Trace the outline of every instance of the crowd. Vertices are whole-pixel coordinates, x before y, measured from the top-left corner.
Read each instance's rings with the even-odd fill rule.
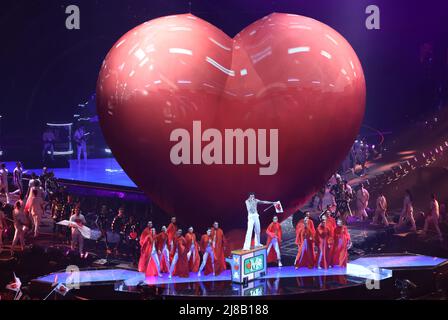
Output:
[[[47,204],[59,190],[59,184],[53,173],[44,168],[40,177],[33,172],[25,193],[23,183],[23,170],[20,162],[17,162],[13,174],[13,185],[17,189],[10,193],[8,178],[8,171],[5,164],[0,164],[0,194],[4,195],[6,201],[0,205],[0,246],[3,246],[3,235],[7,228],[7,221],[11,222],[15,228],[14,237],[12,241],[12,249],[18,244],[22,250],[25,246],[25,238],[30,233],[35,238],[39,236],[42,217],[45,211]],[[12,194],[16,194],[19,198],[12,206],[10,202]]]
[[[326,210],[339,219],[345,225],[357,221],[367,221],[371,219],[371,224],[386,227],[393,223],[388,215],[388,203],[386,197],[382,191],[379,191],[375,201],[374,210],[369,206],[370,194],[363,183],[358,184],[356,191],[339,175],[337,173],[334,177],[335,183],[329,187],[329,192],[332,197],[332,204],[328,205]],[[440,227],[441,220],[442,220],[439,203],[435,194],[432,193],[428,195],[428,205],[425,212],[418,212],[424,219],[424,226],[420,236],[427,236],[429,228],[433,228],[438,237],[439,241],[443,242],[443,236]],[[411,231],[417,232],[417,228],[414,209],[414,200],[411,190],[405,190],[403,197],[403,203],[398,220],[394,227],[397,232],[401,231],[409,227]],[[318,198],[317,209],[322,211],[323,201],[328,186],[325,186],[311,199],[311,206],[314,207],[315,199]]]
[[[97,212],[84,215],[81,209],[81,202],[71,195],[64,192],[53,173],[44,168],[40,176],[31,173],[27,188],[23,186],[23,170],[19,161],[12,175],[14,189],[11,193],[8,184],[8,172],[4,164],[0,164],[0,192],[5,195],[6,202],[0,208],[0,248],[3,243],[3,233],[9,220],[14,228],[13,249],[18,246],[24,250],[26,238],[35,238],[39,236],[42,217],[45,212],[49,212],[54,222],[53,227],[54,236],[70,245],[72,250],[79,252],[80,258],[86,258],[88,254],[84,249],[84,236],[79,227],[87,225],[99,231],[101,235],[95,243],[104,243],[107,253],[116,255],[125,254],[130,255],[140,271],[149,276],[160,276],[165,272],[170,276],[188,277],[190,273],[219,275],[226,267],[225,258],[229,253],[227,242],[222,229],[216,221],[198,239],[192,226],[185,233],[177,226],[175,216],[167,226],[163,225],[157,231],[152,221],[147,222],[145,227],[141,230],[139,221],[133,216],[126,216],[124,207],[120,207],[115,213],[103,204]],[[321,189],[312,200],[312,207],[317,197],[317,208],[321,213],[316,226],[309,212],[295,225],[297,252],[294,264],[295,268],[330,268],[334,266],[346,266],[348,259],[348,250],[352,246],[347,226],[354,221],[366,221],[370,219],[372,224],[389,226],[388,205],[385,195],[381,191],[376,199],[374,209],[369,208],[370,194],[364,185],[360,184],[355,190],[338,175],[334,175],[334,181]],[[266,230],[268,261],[282,267],[281,256],[282,226],[275,216]],[[399,219],[395,226],[397,231],[409,226],[413,232],[417,230],[414,213],[412,192],[406,190]],[[439,225],[440,217],[440,209],[436,196],[432,193],[421,236],[427,235],[429,228],[433,228],[442,242],[443,236]],[[323,202],[328,189],[333,201],[323,211]],[[14,204],[10,204],[11,194],[16,194],[19,198]],[[60,225],[61,221],[70,221],[70,225]]]

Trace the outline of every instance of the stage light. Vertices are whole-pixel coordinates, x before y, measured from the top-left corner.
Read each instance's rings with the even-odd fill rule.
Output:
[[[54,150],[53,155],[57,156],[68,155],[72,155],[73,153],[73,151],[71,150],[67,151],[55,151]],[[47,151],[47,154],[51,155],[51,151]]]
[[[72,123],[59,123],[61,124],[55,123],[46,123],[47,126],[52,127],[66,127],[71,126],[74,124]]]

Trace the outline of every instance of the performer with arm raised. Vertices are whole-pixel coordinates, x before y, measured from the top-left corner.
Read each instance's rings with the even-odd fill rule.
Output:
[[[251,192],[248,198],[245,202],[248,214],[248,223],[245,240],[243,250],[250,250],[251,247],[252,233],[255,228],[255,244],[254,242],[255,247],[261,246],[260,241],[260,224],[259,215],[257,209],[257,204],[270,204],[274,206],[275,202],[269,201],[265,201],[259,200],[255,198],[255,193]]]

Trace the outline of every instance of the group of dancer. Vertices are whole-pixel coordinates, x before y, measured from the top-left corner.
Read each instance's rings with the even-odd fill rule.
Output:
[[[25,246],[25,238],[30,232],[34,238],[39,237],[41,223],[47,202],[54,190],[57,181],[52,172],[48,172],[45,167],[42,174],[39,178],[35,173],[31,173],[31,178],[26,192],[24,192],[22,177],[23,171],[20,162],[18,162],[13,174],[13,179],[14,185],[18,188],[11,194],[17,194],[19,199],[14,204],[12,211],[12,221],[15,231],[12,243],[12,248],[18,245],[23,250]],[[3,176],[7,176],[7,171],[4,164],[0,164],[1,169],[0,173],[2,182],[0,189],[6,196],[6,203],[1,207],[4,208],[9,205],[10,199],[8,189],[7,179],[3,179]],[[8,219],[3,212],[1,217],[2,221],[0,225],[7,225],[4,221]],[[3,233],[0,229],[0,244],[2,244],[2,239]]]
[[[296,243],[298,246],[298,252],[294,264],[296,269],[302,267],[325,269],[331,268],[334,266],[346,267],[348,260],[348,251],[352,245],[349,232],[341,219],[335,219],[330,210],[326,210],[320,217],[321,221],[316,229],[313,221],[310,216],[310,212],[305,212],[305,217],[298,222],[296,226]]]
[[[141,252],[138,264],[138,270],[145,273],[148,276],[162,276],[162,273],[168,273],[170,279],[172,276],[185,277],[189,277],[190,272],[198,273],[198,276],[211,274],[218,275],[226,269],[225,258],[226,242],[223,230],[219,227],[219,223],[215,221],[212,226],[201,237],[198,241],[195,233],[193,227],[189,227],[187,233],[183,234],[183,231],[177,227],[176,218],[172,217],[168,227],[162,226],[161,230],[158,234],[153,224],[150,220],[141,234],[140,239]],[[201,262],[200,252],[202,255],[202,264]]]
[[[388,203],[386,197],[382,191],[378,191],[374,209],[369,207],[370,195],[362,182],[357,188],[355,193],[351,186],[338,175],[335,175],[335,183],[330,188],[330,193],[333,198],[332,205],[328,206],[327,209],[334,204],[335,210],[334,215],[342,220],[342,224],[346,225],[354,221],[366,221],[371,217],[371,224],[387,227],[391,224],[391,217],[388,218]],[[427,210],[417,213],[424,218],[424,226],[420,236],[427,236],[429,228],[433,228],[440,242],[443,242],[443,236],[440,227],[440,207],[435,193],[429,194],[429,204]],[[417,232],[416,219],[414,209],[414,202],[412,193],[408,188],[404,192],[402,211],[401,209],[398,220],[394,228],[398,232],[409,226],[411,231]],[[311,199],[311,206],[314,207],[315,198],[318,198],[317,208],[322,211],[323,201],[326,191],[326,187],[324,187]],[[355,204],[353,213],[351,207],[352,200]]]

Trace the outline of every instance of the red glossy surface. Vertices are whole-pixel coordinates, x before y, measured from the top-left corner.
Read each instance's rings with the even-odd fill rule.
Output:
[[[258,199],[281,200],[285,211],[284,218],[295,210],[333,174],[348,151],[359,129],[363,117],[365,104],[365,82],[362,68],[355,52],[344,38],[333,29],[315,20],[303,16],[284,14],[272,14],[250,25],[232,39],[212,25],[194,16],[188,14],[160,18],[150,21],[131,30],[116,43],[107,56],[101,69],[97,86],[98,113],[105,137],[114,155],[133,181],[162,208],[178,217],[180,222],[199,226],[210,225],[216,218],[224,228],[245,227],[247,214],[244,202],[249,191],[256,191]],[[170,133],[177,128],[185,128],[191,132],[193,120],[201,121],[202,129],[215,128],[224,134],[224,129],[278,129],[278,172],[274,175],[259,175],[259,164],[221,165],[174,165],[170,160],[170,150],[175,143],[170,141]]]

